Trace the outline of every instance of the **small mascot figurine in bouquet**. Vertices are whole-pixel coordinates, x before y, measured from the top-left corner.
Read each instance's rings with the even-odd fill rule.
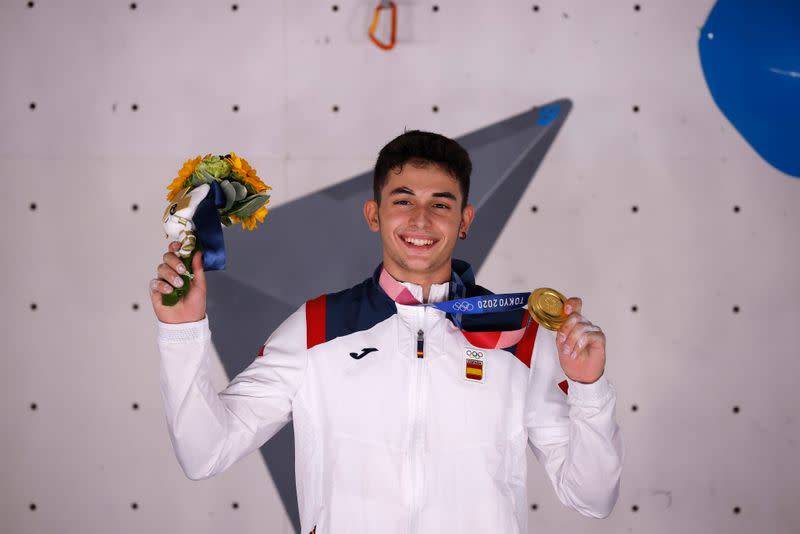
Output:
[[[233,153],[223,156],[200,156],[186,161],[177,176],[167,188],[169,204],[164,212],[163,225],[167,239],[181,242],[181,248],[177,253],[188,271],[182,277],[185,283],[168,294],[162,294],[162,304],[173,306],[188,292],[193,275],[192,268],[192,256],[198,249],[203,252],[203,270],[223,270],[225,266],[225,251],[221,225],[228,226],[240,222],[243,229],[253,230],[259,222],[263,222],[268,212],[266,205],[269,200],[271,187],[264,184],[247,161]]]

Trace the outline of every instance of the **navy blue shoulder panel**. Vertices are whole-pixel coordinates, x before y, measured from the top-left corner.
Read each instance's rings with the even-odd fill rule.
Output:
[[[338,337],[345,336],[355,332],[366,330],[396,314],[396,305],[372,278],[368,278],[361,283],[348,289],[339,292],[326,295],[326,309],[325,342],[329,341]]]

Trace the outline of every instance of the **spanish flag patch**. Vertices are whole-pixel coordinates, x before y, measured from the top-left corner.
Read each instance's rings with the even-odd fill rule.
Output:
[[[473,348],[467,348],[465,351],[465,378],[470,381],[483,382],[484,374],[484,352]]]

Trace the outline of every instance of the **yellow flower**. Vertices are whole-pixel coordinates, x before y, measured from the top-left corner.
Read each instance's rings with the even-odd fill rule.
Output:
[[[231,167],[233,172],[240,177],[245,184],[249,184],[255,191],[257,193],[269,190],[272,188],[266,185],[257,175],[257,171],[249,165],[247,161],[231,152],[230,157],[226,158]]]
[[[210,153],[205,156],[197,156],[196,158],[187,160],[179,171],[177,177],[166,187],[169,191],[167,199],[170,203],[175,199],[180,191],[186,187],[186,182],[197,166],[205,157],[209,157]]]
[[[243,229],[252,230],[256,227],[257,222],[263,223],[265,217],[268,213],[268,209],[264,206],[262,206],[252,215],[248,217],[243,219],[234,215],[230,215],[230,218],[233,223],[241,222]]]

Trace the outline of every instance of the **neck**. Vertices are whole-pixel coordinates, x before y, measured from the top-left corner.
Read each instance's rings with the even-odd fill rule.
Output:
[[[422,287],[423,297],[423,303],[427,303],[429,298],[430,290],[432,285],[445,283],[450,281],[451,275],[451,261],[449,260],[439,267],[434,270],[421,272],[412,270],[397,263],[393,262],[390,258],[384,257],[384,262],[383,266],[390,275],[396,280],[403,282],[413,283]]]

